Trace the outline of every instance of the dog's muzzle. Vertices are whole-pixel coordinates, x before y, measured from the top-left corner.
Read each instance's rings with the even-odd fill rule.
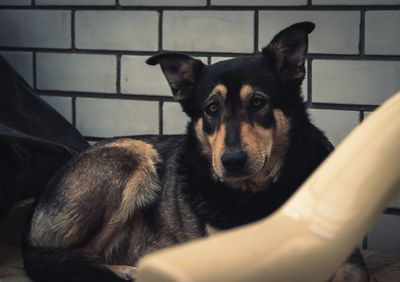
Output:
[[[224,168],[225,173],[229,176],[242,176],[246,174],[247,174],[247,168],[246,170],[248,157],[246,153],[242,150],[239,148],[235,147],[233,148],[229,148],[225,150],[221,157],[221,161]]]

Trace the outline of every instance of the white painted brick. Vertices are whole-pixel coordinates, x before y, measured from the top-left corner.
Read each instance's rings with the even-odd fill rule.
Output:
[[[387,5],[400,4],[400,0],[312,0],[312,4],[315,5]]]
[[[309,53],[327,53],[350,54],[357,54],[359,51],[359,35],[360,13],[357,11],[272,11],[261,11],[259,15],[259,48],[260,50],[267,45],[278,32],[295,23],[303,21],[310,21],[316,24],[315,30],[310,34],[309,49]]]
[[[368,249],[373,250],[377,250],[389,252],[400,252],[400,216],[390,215],[385,214],[380,217],[378,221],[373,228],[369,231],[368,236]]]
[[[397,27],[400,27],[400,11],[367,11],[365,17],[365,54],[392,55],[400,55],[400,32]]]
[[[313,71],[312,84],[312,90],[313,102],[343,103],[350,104],[370,104],[375,105],[380,104],[395,93],[400,89],[400,62],[396,61],[357,61],[335,60],[314,60],[312,66]]]
[[[181,107],[179,103],[169,102],[165,102],[163,105],[163,134],[181,134],[185,133],[186,129],[187,121],[188,123],[189,119],[185,113],[183,112]]]
[[[9,63],[22,77],[30,86],[33,86],[33,56],[31,52],[26,52],[2,51],[1,54]]]
[[[207,0],[120,0],[119,3],[124,6],[206,6],[207,2]]]
[[[158,12],[152,11],[78,11],[76,14],[76,21],[75,25],[76,35],[76,44],[77,48],[86,49],[99,49],[122,50],[137,50],[156,51],[158,48],[158,28],[159,16]]]
[[[231,52],[242,52],[249,53],[253,52],[254,46],[254,41],[253,37],[254,29],[254,12],[248,11],[165,11],[163,17],[163,48],[167,50],[196,51]]]
[[[272,5],[281,6],[287,6],[285,5],[298,6],[307,5],[307,0],[228,0],[230,1],[224,0],[211,0],[211,4],[213,5],[228,6],[274,6]]]
[[[99,6],[108,5],[115,5],[115,0],[36,0],[35,3],[37,5],[71,5],[75,6],[82,5]]]
[[[0,6],[22,6],[31,5],[31,0],[0,0]]]
[[[71,48],[71,13],[67,11],[37,10],[0,10],[0,46],[28,47]]]
[[[116,91],[116,56],[112,55],[98,55],[78,54],[56,53],[37,53],[37,86],[39,89],[73,91],[82,91],[97,92],[112,93]]]
[[[71,123],[72,123],[72,99],[71,97],[67,97],[47,96],[41,96],[41,98],[51,106],[58,112],[67,120]]]
[[[121,63],[121,92],[127,94],[161,95],[167,96],[171,96],[172,93],[165,77],[162,72],[161,68],[158,66],[148,66],[145,61],[149,56],[122,56]],[[206,64],[208,58],[204,57],[196,57]]]
[[[159,134],[159,117],[158,102],[109,99],[85,98],[77,98],[76,103],[76,124],[79,131],[85,136],[100,137],[107,137],[146,134]]]
[[[323,131],[334,146],[338,145],[351,131],[354,127],[358,125],[359,121],[359,112],[336,110],[314,109],[309,110],[312,122],[320,129]]]
[[[223,61],[235,58],[233,57],[211,57],[211,64],[213,64]]]
[[[147,56],[122,56],[121,61],[121,93],[133,94],[164,95],[168,96],[172,95],[170,88],[159,66],[150,66],[145,63]]]

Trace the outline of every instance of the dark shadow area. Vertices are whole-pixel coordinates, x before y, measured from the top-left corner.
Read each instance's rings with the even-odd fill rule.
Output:
[[[54,173],[72,157],[89,144],[74,127],[57,112],[37,96],[33,91],[2,57],[0,57],[0,176],[0,220],[15,203],[20,200],[38,196]]]

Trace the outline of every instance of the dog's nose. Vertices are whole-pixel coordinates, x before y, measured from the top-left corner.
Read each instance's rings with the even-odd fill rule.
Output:
[[[243,168],[246,163],[247,159],[247,157],[246,153],[239,148],[230,148],[225,150],[221,158],[222,163],[225,168],[226,169],[230,171],[237,171]]]

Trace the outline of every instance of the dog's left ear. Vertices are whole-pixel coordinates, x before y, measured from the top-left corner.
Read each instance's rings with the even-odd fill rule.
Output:
[[[314,30],[315,26],[312,22],[301,22],[288,27],[277,34],[268,45],[262,50],[262,54],[266,56],[273,56],[275,60],[276,68],[283,81],[288,81],[292,80],[297,81],[303,81],[305,74],[305,65],[304,67],[308,46],[308,34]]]
[[[152,65],[160,64],[163,72],[169,84],[174,96],[177,101],[182,103],[189,98],[190,92],[192,91],[193,87],[200,78],[200,75],[205,66],[201,61],[186,55],[177,53],[165,53],[161,54],[158,54],[151,57],[146,61],[147,64]]]

